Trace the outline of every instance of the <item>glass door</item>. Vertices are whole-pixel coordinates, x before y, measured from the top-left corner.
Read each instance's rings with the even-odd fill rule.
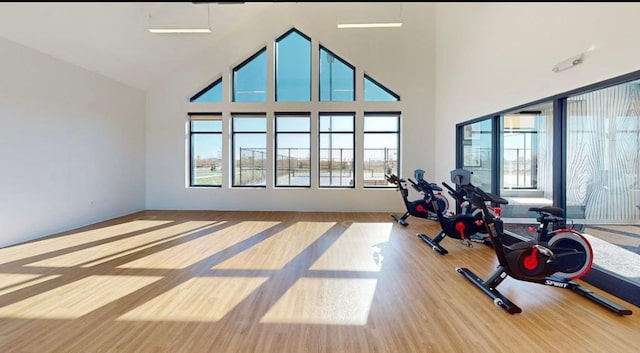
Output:
[[[473,172],[472,183],[484,190],[492,191],[492,153],[493,149],[492,144],[492,119],[489,118],[484,120],[462,126],[462,168],[469,170]]]
[[[499,194],[508,200],[509,204],[503,207],[503,218],[536,218],[538,214],[527,211],[531,207],[553,206],[553,180],[552,176],[553,138],[553,106],[552,102],[548,102],[501,115],[500,121],[500,183]]]

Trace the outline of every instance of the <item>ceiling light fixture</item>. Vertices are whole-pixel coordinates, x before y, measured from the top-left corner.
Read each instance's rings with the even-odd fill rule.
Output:
[[[397,28],[402,27],[403,23],[402,18],[402,2],[398,3],[399,7],[397,21],[385,21],[387,20],[377,21],[379,20],[370,21],[370,17],[368,21],[357,21],[346,23],[339,23],[337,26],[338,29],[348,29],[371,28]],[[383,12],[386,14],[393,12],[388,10]],[[396,6],[392,2],[392,6]]]
[[[339,24],[338,23],[337,28],[341,29],[356,28],[395,28],[403,26],[401,22],[388,22],[386,23],[353,23]]]
[[[179,33],[211,33],[211,29],[207,28],[149,28],[148,31],[152,33],[160,34]]]
[[[584,61],[584,53],[581,53],[577,55],[567,59],[555,65],[552,69],[553,72],[560,72],[568,69],[580,64]]]
[[[200,15],[194,16],[194,12],[190,11],[191,15],[191,20],[186,21],[182,18],[178,21],[166,18],[164,20],[165,24],[160,24],[160,19],[156,19],[157,24],[152,26],[147,30],[151,33],[160,34],[173,34],[196,33],[211,33],[210,22],[210,7],[207,5],[206,19],[202,18]],[[196,21],[201,23],[199,24],[183,25],[184,22],[192,22],[195,17],[201,18]],[[150,22],[154,20],[153,16],[149,15]],[[173,21],[174,23],[168,23]],[[174,22],[180,22],[177,24]],[[204,23],[206,21],[206,26]]]

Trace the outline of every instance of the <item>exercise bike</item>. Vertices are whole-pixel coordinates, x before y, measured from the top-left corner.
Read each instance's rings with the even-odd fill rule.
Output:
[[[537,228],[530,226],[529,231],[535,231],[537,235],[536,239],[540,241],[547,241],[557,233],[567,229],[567,226],[564,217],[564,210],[560,208],[549,206],[542,207],[531,207],[527,210],[538,213],[536,220],[538,224]],[[551,231],[549,228],[551,225]],[[569,230],[573,232],[573,229]]]
[[[476,212],[472,205],[464,197],[466,191],[458,192],[443,181],[443,185],[449,189],[449,193],[463,208],[463,213],[449,215],[440,208],[441,206],[432,201],[433,207],[440,212],[436,212],[438,220],[441,226],[441,230],[435,237],[430,237],[422,233],[418,233],[415,235],[431,246],[432,249],[443,255],[449,252],[439,243],[447,236],[460,240],[462,244],[468,247],[473,247],[473,242],[480,243],[485,245],[492,246],[491,241],[487,235],[486,228],[480,212]],[[462,169],[458,169],[451,172],[452,181],[459,183],[469,183],[470,176],[473,172]],[[422,192],[428,195],[433,201],[434,190],[440,189],[437,185],[430,183],[425,183],[420,186]],[[499,212],[499,208],[495,207],[492,212]]]
[[[478,221],[476,223],[480,226],[477,230],[478,234],[487,234],[486,227],[483,226],[483,218],[481,210],[473,206],[467,199],[470,196],[466,190],[461,188],[457,190],[450,186],[446,182],[442,182],[442,185],[448,189],[448,194],[455,199],[462,212],[462,213],[474,216]],[[457,185],[462,184],[460,183],[470,184],[470,180],[472,171],[463,169],[455,169],[450,172],[451,181]],[[496,215],[500,214],[501,210],[499,206],[493,207],[489,206],[489,210]],[[490,241],[486,235],[485,237],[485,243]]]
[[[408,226],[407,218],[410,216],[436,221],[438,217],[435,209],[447,211],[449,204],[448,199],[439,192],[443,190],[436,185],[434,186],[440,190],[429,195],[422,191],[419,185],[427,182],[422,177],[424,172],[420,169],[414,170],[414,176],[418,181],[417,183],[410,178],[406,178],[411,182],[412,187],[422,195],[422,198],[412,201],[408,200],[409,191],[406,182],[407,180],[398,178],[395,174],[385,174],[385,179],[390,183],[396,185],[396,189],[400,192],[407,211],[402,216],[392,215],[392,217],[400,224],[404,226]],[[432,200],[435,200],[437,208],[434,207]]]
[[[508,204],[508,201],[498,196],[484,191],[478,187],[468,184],[461,186],[470,192],[469,201],[483,212],[484,222],[499,262],[497,269],[483,280],[467,268],[457,266],[456,270],[493,300],[494,304],[511,314],[519,313],[523,310],[496,289],[507,277],[554,287],[569,289],[603,306],[619,315],[631,315],[632,311],[582,286],[574,281],[584,275],[590,270],[593,259],[593,251],[587,239],[580,233],[572,229],[563,228],[558,209],[548,208],[538,208],[540,224],[540,229],[536,238],[529,241],[517,242],[507,246],[503,242],[504,233],[502,220],[488,209],[487,202],[496,205]],[[555,221],[557,226],[550,231],[547,227]]]

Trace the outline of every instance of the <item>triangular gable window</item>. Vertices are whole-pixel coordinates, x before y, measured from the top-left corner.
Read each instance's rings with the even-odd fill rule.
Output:
[[[292,29],[276,40],[275,45],[275,100],[280,102],[287,101],[311,101],[311,39],[295,29]]]
[[[373,79],[365,74],[364,77],[364,101],[399,101],[400,99],[399,95],[396,94]]]
[[[320,45],[319,52],[320,56],[319,67],[320,94],[319,101],[355,101],[355,68],[351,65],[336,55]]]
[[[311,101],[311,51],[312,43],[311,38],[294,28],[292,28],[275,40],[274,45],[275,58],[274,65],[273,99],[280,102]],[[319,48],[319,69],[317,73],[319,80],[318,101],[356,101],[355,90],[355,67],[320,44]],[[267,102],[267,50],[265,46],[233,69],[231,96],[231,102]],[[400,101],[400,96],[364,73],[363,88],[363,101]],[[222,78],[221,77],[190,98],[190,102],[222,102]]]
[[[267,76],[266,57],[266,48],[263,48],[241,64],[233,69],[233,102],[266,102]]]
[[[222,78],[218,79],[204,89],[193,96],[190,100],[192,102],[222,102]]]

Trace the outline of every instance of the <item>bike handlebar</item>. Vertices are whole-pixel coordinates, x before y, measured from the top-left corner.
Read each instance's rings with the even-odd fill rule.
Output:
[[[417,189],[416,190],[425,192],[436,191],[441,191],[444,190],[437,185],[437,184],[428,182],[423,179],[420,179],[417,184],[414,180],[410,179],[412,178],[407,178],[413,185],[413,187]]]
[[[460,204],[462,204],[467,201],[463,196],[463,195],[446,183],[447,182],[442,182],[442,185],[446,187],[449,191],[449,194],[456,199],[456,201]]]
[[[475,197],[479,198],[484,202],[489,201],[495,204],[505,204],[503,205],[509,204],[507,200],[499,196],[492,194],[493,193],[488,193],[478,187],[471,184],[467,184],[469,185],[465,185],[462,187],[470,189],[473,193]]]
[[[446,183],[444,182],[442,182],[443,186],[444,186],[451,192],[456,194],[460,194],[458,192]]]

